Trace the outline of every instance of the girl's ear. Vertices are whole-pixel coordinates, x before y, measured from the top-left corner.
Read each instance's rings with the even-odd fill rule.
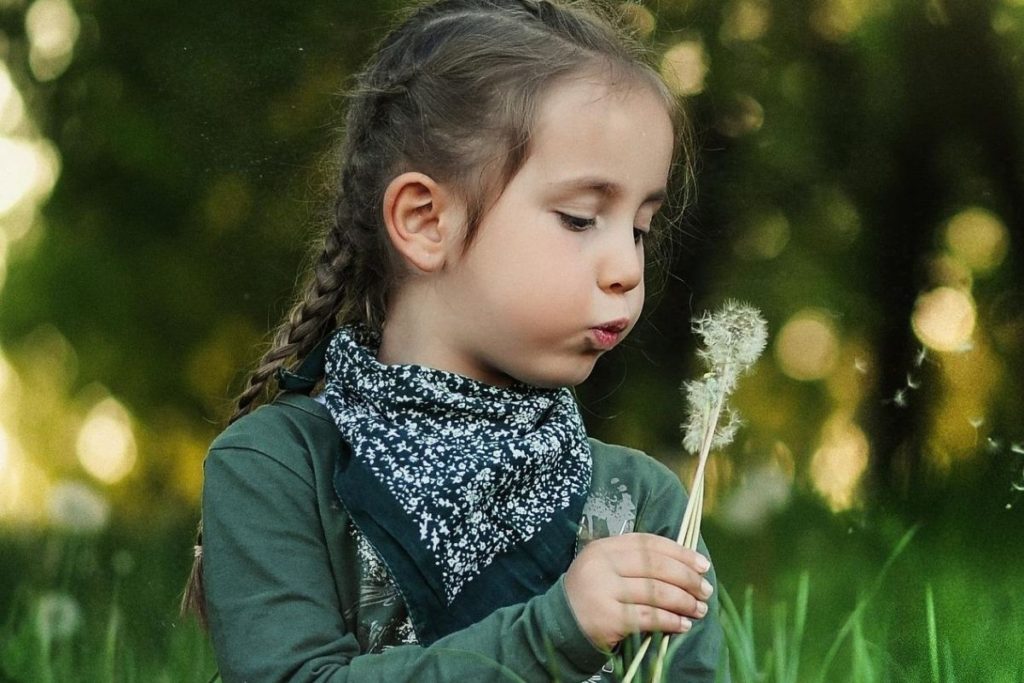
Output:
[[[464,211],[450,190],[423,173],[406,172],[393,179],[386,189],[383,201],[383,220],[392,244],[410,266],[423,273],[437,272],[441,270],[460,237]]]

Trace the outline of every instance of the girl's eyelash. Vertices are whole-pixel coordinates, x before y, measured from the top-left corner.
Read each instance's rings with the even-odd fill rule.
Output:
[[[564,225],[571,230],[578,231],[582,231],[594,225],[597,219],[576,216],[560,212],[557,212],[557,214]]]
[[[564,225],[572,231],[581,232],[595,225],[597,219],[576,216],[560,212],[556,212]],[[634,227],[634,240],[637,244],[642,241],[648,230],[640,228]]]

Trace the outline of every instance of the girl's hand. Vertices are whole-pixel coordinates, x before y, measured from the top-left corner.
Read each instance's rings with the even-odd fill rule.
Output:
[[[678,545],[673,540],[649,533],[629,533],[590,541],[574,560],[567,571],[564,583],[571,607],[583,630],[598,647],[610,649],[632,632],[649,632],[677,633],[688,631],[692,625],[691,618],[702,618],[708,610],[705,601],[711,595],[712,587],[702,576],[709,568],[709,562],[700,554]]]

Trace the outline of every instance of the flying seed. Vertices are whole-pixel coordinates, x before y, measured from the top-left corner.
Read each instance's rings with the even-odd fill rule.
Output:
[[[919,381],[915,380],[908,372],[906,382],[907,388],[914,390],[918,389],[920,385]]]

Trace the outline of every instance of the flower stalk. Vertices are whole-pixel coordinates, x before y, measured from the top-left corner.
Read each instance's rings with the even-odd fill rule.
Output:
[[[719,311],[712,313],[705,312],[701,317],[693,320],[693,331],[703,339],[703,347],[697,353],[709,369],[701,379],[684,383],[688,407],[687,420],[684,424],[683,447],[699,456],[677,541],[681,545],[695,551],[698,545],[703,506],[705,473],[708,456],[713,448],[721,448],[732,442],[740,425],[737,413],[727,407],[727,399],[734,389],[740,376],[751,368],[763,351],[767,341],[767,325],[757,308],[728,299]],[[622,679],[622,683],[631,683],[652,641],[652,635],[647,635]],[[657,683],[661,680],[665,657],[671,635],[661,639],[658,655],[654,664],[651,681]],[[718,424],[724,411],[726,418],[724,426]]]

